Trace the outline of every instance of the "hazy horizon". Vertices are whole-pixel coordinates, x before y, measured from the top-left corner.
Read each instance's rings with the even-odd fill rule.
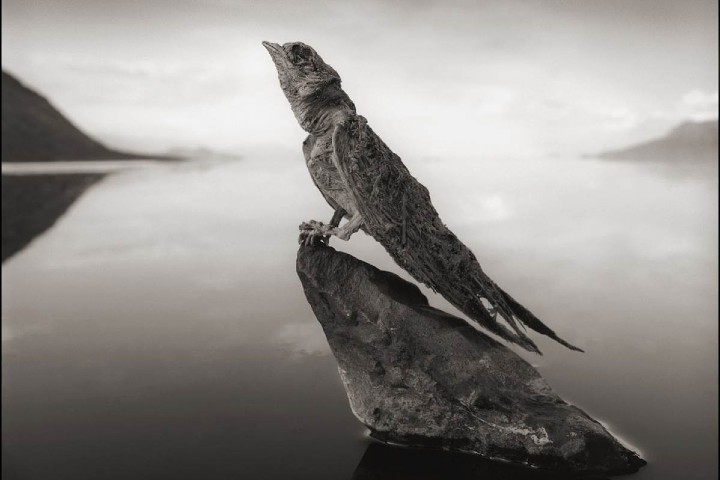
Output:
[[[365,2],[361,3],[214,1],[94,2],[73,0],[59,4],[45,0],[29,2],[10,0],[2,3],[3,68],[44,95],[81,128],[113,147],[158,152],[174,148],[208,148],[240,154],[266,146],[296,152],[304,136],[279,88],[273,64],[259,42],[301,40],[313,46],[342,75],[344,88],[383,139],[404,158],[488,155],[527,156],[588,153],[634,143],[663,133],[684,120],[718,118],[717,2],[634,1],[570,2],[555,0],[540,2]]]

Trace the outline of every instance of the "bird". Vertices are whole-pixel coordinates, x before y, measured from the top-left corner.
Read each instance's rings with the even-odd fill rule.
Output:
[[[309,133],[301,148],[312,179],[334,212],[329,224],[313,220],[300,224],[299,243],[307,245],[329,242],[331,235],[347,241],[357,230],[363,230],[381,244],[397,264],[414,278],[442,296],[480,326],[505,340],[537,354],[542,354],[536,344],[527,334],[527,327],[549,337],[572,350],[584,351],[559,337],[556,333],[494,282],[483,270],[474,254],[442,221],[431,201],[428,189],[412,176],[401,160],[372,129],[365,118],[357,113],[354,103],[342,88],[340,75],[321,58],[313,48],[302,42],[279,44],[265,41],[261,44],[267,49],[275,65],[280,85],[301,128]]]

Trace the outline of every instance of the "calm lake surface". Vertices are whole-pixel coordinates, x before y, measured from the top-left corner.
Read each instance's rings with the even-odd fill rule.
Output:
[[[56,225],[3,265],[2,342],[3,474],[12,479],[96,479],[145,478],[350,479],[358,466],[376,472],[376,478],[398,478],[391,469],[371,462],[402,462],[405,454],[385,446],[382,455],[363,455],[372,443],[351,413],[324,335],[305,300],[295,269],[297,225],[307,219],[329,220],[332,213],[313,185],[299,155],[260,154],[238,161],[197,161],[113,170],[104,180],[90,188]],[[544,356],[520,353],[538,368],[560,395],[607,424],[614,433],[641,452],[650,464],[631,478],[639,479],[717,479],[717,315],[717,170],[687,171],[575,158],[497,160],[406,160],[410,170],[429,188],[442,219],[473,249],[488,274],[563,336],[588,352],[580,355],[535,335]],[[335,239],[332,246],[408,278],[372,239],[360,232],[347,243]],[[443,299],[426,291],[433,305],[453,311]]]

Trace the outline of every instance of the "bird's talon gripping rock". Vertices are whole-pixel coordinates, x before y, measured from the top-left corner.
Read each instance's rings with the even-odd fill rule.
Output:
[[[306,246],[310,246],[320,244],[329,244],[329,235],[335,229],[330,226],[314,220],[309,220],[311,221],[301,223],[299,227],[300,233],[298,243]]]

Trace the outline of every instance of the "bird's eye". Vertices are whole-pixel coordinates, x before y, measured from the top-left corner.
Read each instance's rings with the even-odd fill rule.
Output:
[[[306,47],[299,45],[294,45],[291,50],[292,54],[295,56],[296,60],[301,62],[305,62],[309,61],[312,57],[312,53],[310,49]]]

